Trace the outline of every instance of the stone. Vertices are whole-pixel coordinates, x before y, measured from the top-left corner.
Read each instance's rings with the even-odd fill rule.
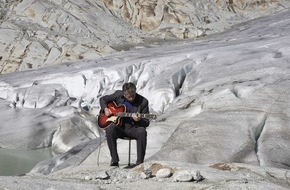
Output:
[[[194,179],[197,183],[203,180],[204,180],[204,178],[201,174],[199,170],[197,170],[196,173],[196,177]]]
[[[98,179],[105,180],[110,178],[109,173],[108,175],[107,171],[100,171],[94,175],[94,179]]]
[[[167,178],[171,176],[172,174],[170,169],[168,168],[163,168],[159,170],[156,172],[156,177],[159,178]]]
[[[140,175],[141,178],[144,179],[148,179],[152,177],[152,171],[148,169],[143,171],[142,171]]]
[[[86,176],[85,175],[84,180],[88,181],[92,180],[92,176]]]
[[[193,180],[193,177],[189,171],[185,170],[182,170],[174,172],[173,177],[173,181],[178,182],[189,182]]]

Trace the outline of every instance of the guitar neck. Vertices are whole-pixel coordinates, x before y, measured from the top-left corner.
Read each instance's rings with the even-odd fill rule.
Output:
[[[115,116],[124,117],[132,117],[134,113],[120,112],[119,112],[115,114],[117,115]],[[138,113],[138,116],[141,118],[153,119],[157,116],[150,114],[144,114]]]

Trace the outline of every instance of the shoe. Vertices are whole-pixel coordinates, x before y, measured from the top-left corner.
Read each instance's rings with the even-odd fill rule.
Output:
[[[144,162],[136,162],[135,166],[134,164],[135,167],[143,163]]]
[[[109,165],[112,166],[114,166],[119,167],[119,166],[118,162],[113,162]]]

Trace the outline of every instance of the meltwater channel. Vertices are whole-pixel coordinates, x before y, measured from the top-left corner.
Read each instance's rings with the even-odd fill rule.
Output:
[[[49,148],[33,150],[16,150],[6,149],[0,148],[0,176],[11,176],[22,175],[29,172],[38,162],[48,159],[52,157],[51,149]]]

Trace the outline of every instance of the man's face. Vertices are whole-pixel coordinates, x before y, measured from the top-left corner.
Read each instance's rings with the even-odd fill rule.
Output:
[[[134,101],[136,96],[136,92],[127,92],[127,91],[123,93],[124,97],[130,102],[133,102]]]

